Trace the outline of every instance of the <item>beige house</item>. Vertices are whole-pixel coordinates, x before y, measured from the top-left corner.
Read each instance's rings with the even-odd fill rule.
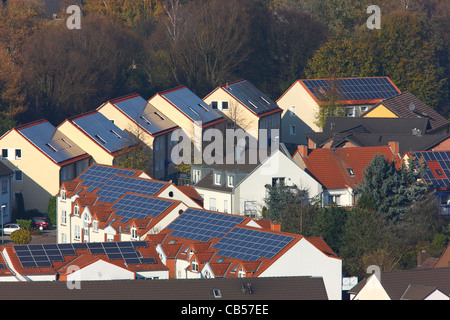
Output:
[[[41,120],[11,129],[0,138],[0,147],[2,151],[1,161],[14,172],[11,189],[14,203],[22,193],[24,201],[25,210],[36,209],[43,213],[47,212],[49,198],[58,193],[61,182],[72,179],[86,169],[92,163],[92,158],[69,137],[46,120]]]
[[[364,78],[355,77],[351,78],[325,79],[311,79],[297,80],[289,87],[277,101],[278,106],[283,109],[282,118],[282,124],[281,141],[290,147],[308,143],[304,132],[319,132],[323,130],[316,123],[319,110],[319,106],[327,104],[330,99],[334,99],[344,110],[345,115],[351,117],[356,117],[360,115],[382,100],[400,94],[399,90],[391,81],[388,77],[368,77]]]
[[[173,121],[138,94],[132,94],[106,102],[96,110],[103,115],[122,130],[130,133],[137,139],[141,141],[150,149],[153,166],[148,171],[153,178],[167,180],[175,178],[177,171],[171,161],[171,152],[174,144],[171,140],[171,133],[175,130],[179,128]]]
[[[279,138],[279,136],[271,136],[271,129],[276,129],[280,130],[281,122],[280,116],[282,111],[275,102],[268,97],[247,80],[242,80],[233,83],[218,87],[210,93],[203,99],[212,109],[220,111],[229,121],[228,127],[242,129],[248,133],[258,141],[264,136],[264,141],[267,141],[267,145],[270,146],[272,141]]]
[[[221,114],[214,110],[201,99],[185,86],[183,86],[157,93],[151,98],[148,101],[155,109],[165,115],[179,126],[183,130],[184,134],[194,142],[198,139],[203,140],[203,134],[206,129],[214,128],[224,132],[226,128],[226,119]]]
[[[85,152],[91,155],[94,161],[101,164],[114,165],[121,154],[133,148],[133,142],[126,133],[103,115],[97,111],[92,111],[87,113],[69,118],[59,125],[57,129],[68,137],[78,145],[82,147]]]

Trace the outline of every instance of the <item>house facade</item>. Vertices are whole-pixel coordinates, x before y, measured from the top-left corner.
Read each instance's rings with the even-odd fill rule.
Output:
[[[14,172],[4,164],[0,161],[0,175],[1,193],[0,197],[1,213],[0,224],[4,224],[12,222],[12,210],[13,204],[12,191],[11,193],[12,187],[12,181]]]
[[[217,87],[203,99],[203,101],[222,114],[228,119],[228,127],[234,129],[242,129],[255,139],[266,146],[270,146],[277,138],[280,143],[279,135],[272,136],[272,129],[281,130],[281,110],[276,103],[268,97],[247,80],[242,80],[236,82]],[[260,142],[261,138],[264,141]]]
[[[322,185],[301,168],[287,155],[279,149],[269,155],[265,154],[263,160],[255,163],[249,162],[245,164],[216,164],[212,166],[194,165],[191,168],[191,179],[194,183],[194,187],[203,198],[204,202],[204,207],[209,210],[215,210],[226,213],[229,213],[257,218],[261,218],[261,212],[265,204],[264,199],[267,197],[268,187],[282,182],[287,186],[297,186],[299,189],[307,191],[307,195],[305,201],[312,202],[319,197],[322,191]],[[252,150],[247,150],[246,155],[246,161],[250,161],[248,157]]]
[[[171,134],[175,130],[180,128],[162,112],[149,103],[142,97],[138,94],[131,94],[126,96],[111,100],[100,106],[97,111],[102,114],[116,125],[122,130],[129,133],[148,147],[151,155],[152,168],[149,168],[149,173],[154,179],[166,180],[175,179],[177,171],[171,160],[171,154],[174,144],[171,140]]]
[[[49,198],[57,193],[61,182],[72,179],[88,167],[92,162],[91,156],[68,136],[45,120],[41,120],[11,129],[0,138],[0,147],[2,151],[2,163],[14,172],[10,191],[13,196],[13,206],[18,201],[18,197],[22,196],[24,200],[25,210],[36,209],[44,214],[47,210]]]
[[[388,77],[355,77],[351,78],[323,79],[303,79],[295,81],[283,94],[276,102],[283,109],[281,141],[290,147],[306,143],[305,132],[319,132],[323,129],[317,125],[316,121],[319,110],[319,106],[327,104],[330,99],[335,100],[338,105],[342,106],[345,116],[352,117],[357,117],[368,110],[382,100],[399,94],[400,90],[394,85]]]

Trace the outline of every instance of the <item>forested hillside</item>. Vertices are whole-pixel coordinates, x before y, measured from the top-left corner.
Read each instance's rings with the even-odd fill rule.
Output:
[[[275,100],[295,81],[300,78],[325,77],[373,76],[386,75],[403,91],[409,90],[431,106],[446,115],[449,95],[450,53],[450,2],[446,0],[385,0],[378,4],[364,0],[145,0],[83,0],[81,29],[69,30],[65,22],[69,16],[63,7],[57,20],[48,19],[40,0],[3,0],[0,22],[0,112],[2,133],[13,126],[41,118],[46,118],[56,125],[66,118],[95,108],[109,99],[132,92],[137,92],[149,99],[155,92],[184,84],[202,98],[218,85],[246,78]],[[366,22],[370,15],[366,11],[368,6],[374,4],[381,8],[381,29],[367,29]],[[65,6],[72,4],[70,0],[65,0]]]

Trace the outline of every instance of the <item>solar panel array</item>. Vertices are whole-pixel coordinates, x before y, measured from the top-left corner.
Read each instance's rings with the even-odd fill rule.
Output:
[[[246,229],[244,228],[236,227],[227,234],[214,245],[214,248],[219,249],[218,255],[249,261],[256,261],[261,257],[271,259],[292,241],[294,238],[290,236],[271,233],[263,231]]]
[[[76,255],[76,249],[89,249],[90,253],[96,255],[100,254],[107,255],[110,260],[120,259],[124,260],[126,264],[152,264],[157,263],[156,259],[152,257],[144,258],[136,248],[143,247],[149,247],[146,241],[131,241],[127,242],[115,242],[93,243],[55,244],[33,245],[18,245],[13,247],[23,268],[52,267],[52,262],[63,262],[66,255]]]
[[[164,93],[162,95],[187,116],[193,121],[202,121],[204,124],[223,117],[215,111],[189,89],[185,87]]]
[[[136,173],[133,171],[111,167],[107,167],[94,164],[90,167],[83,173],[79,177],[79,179],[84,180],[82,184],[89,187],[87,191],[91,191],[96,188],[98,188],[102,186],[109,180],[114,176],[118,174],[131,176]]]
[[[438,162],[444,173],[446,177],[450,177],[450,151],[435,151],[431,152],[414,152],[416,163],[420,162],[422,157],[426,164],[431,161],[435,161]],[[431,183],[433,187],[438,188],[450,188],[450,179],[436,179],[435,175],[431,171],[431,169],[428,165],[424,176],[424,180],[429,183]]]
[[[112,208],[117,210],[116,215],[123,217],[121,222],[126,223],[130,219],[143,219],[149,216],[157,217],[163,212],[170,207],[173,203],[172,201],[163,199],[155,198],[151,198],[139,195],[131,194],[126,194],[113,205]]]
[[[132,177],[116,175],[114,176],[101,187],[95,194],[101,196],[100,200],[105,202],[112,203],[116,201],[127,192],[133,192],[145,195],[154,195],[165,186],[165,183],[152,180],[148,179],[140,179]]]
[[[204,242],[208,241],[212,238],[221,238],[235,226],[245,220],[243,217],[228,215],[210,211],[205,211],[189,208],[166,228],[173,230],[171,234],[173,236]]]
[[[332,89],[336,90],[342,101],[343,100],[362,100],[385,99],[398,95],[400,93],[387,77],[375,77],[373,78],[350,78],[331,80],[322,79],[318,80],[302,80],[303,84],[309,89],[314,96],[320,100],[324,100],[326,95],[333,91]]]

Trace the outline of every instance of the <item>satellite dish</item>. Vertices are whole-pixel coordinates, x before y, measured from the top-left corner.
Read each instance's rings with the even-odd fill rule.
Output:
[[[415,110],[415,106],[414,103],[411,102],[409,105],[409,107],[410,111],[414,111]]]

